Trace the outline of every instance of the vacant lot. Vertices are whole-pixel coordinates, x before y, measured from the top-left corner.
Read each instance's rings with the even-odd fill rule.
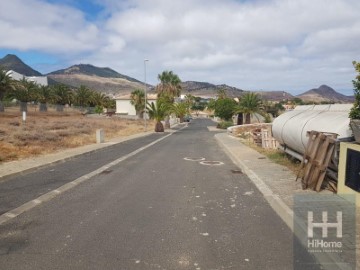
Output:
[[[96,129],[102,128],[105,132],[105,139],[107,140],[115,137],[126,136],[142,132],[144,131],[144,125],[142,121],[121,119],[115,116],[111,117],[99,116],[84,116],[78,111],[68,109],[61,113],[53,111],[43,113],[37,111],[33,108],[29,107],[27,115],[26,123],[23,123],[21,114],[18,108],[7,108],[5,113],[0,113],[0,162],[4,162],[57,151],[63,149],[76,147],[87,144],[91,144],[96,142]]]

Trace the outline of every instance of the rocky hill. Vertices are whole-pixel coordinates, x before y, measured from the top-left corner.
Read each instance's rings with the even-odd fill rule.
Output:
[[[41,76],[43,75],[39,72],[33,69],[29,66],[25,64],[22,60],[15,55],[11,54],[9,54],[4,57],[0,59],[0,67],[6,70],[13,70],[17,72],[26,76]]]
[[[337,92],[332,88],[326,85],[322,85],[318,88],[312,89],[302,94],[297,96],[299,98],[306,102],[319,102],[317,103],[324,102],[346,103],[352,103],[354,99],[353,98],[352,96],[348,96],[341,94]]]
[[[144,87],[143,83],[135,79],[125,75],[123,75],[107,67],[103,68],[97,67],[87,64],[78,64],[80,65],[75,65],[68,68],[52,72],[47,74],[48,78],[52,80],[52,84],[55,83],[61,83],[75,87],[79,87],[80,85],[84,85],[92,89],[109,94],[115,95],[124,94],[128,94],[134,90],[138,88],[142,89]]]
[[[261,98],[265,100],[279,102],[287,99],[290,100],[294,98],[294,96],[289,93],[285,91],[257,91],[254,93],[257,93]]]
[[[185,94],[190,94],[194,96],[210,97],[214,97],[217,95],[218,91],[223,89],[229,97],[237,97],[241,96],[244,91],[235,87],[232,87],[224,84],[218,85],[211,84],[206,82],[186,81],[181,83],[182,89],[182,94],[187,95]]]
[[[63,69],[49,73],[47,76],[66,75],[84,75],[101,77],[106,78],[118,78],[127,80],[133,82],[141,83],[141,82],[135,79],[125,75],[123,75],[107,67],[103,68],[94,66],[89,64],[81,64],[77,65],[74,65],[66,69]]]

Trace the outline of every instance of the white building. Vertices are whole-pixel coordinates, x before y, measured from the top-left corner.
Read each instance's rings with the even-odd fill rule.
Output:
[[[34,82],[39,85],[46,86],[48,85],[48,80],[46,76],[26,76],[12,70],[9,70],[7,73],[12,79],[20,81],[21,80],[25,78],[26,80]]]
[[[131,99],[131,95],[130,94],[118,96],[115,98],[116,102],[116,114],[123,115],[136,116],[136,111],[134,106],[130,103]],[[157,95],[155,94],[148,94],[147,97],[147,102],[151,103],[152,102],[156,103],[157,97]]]

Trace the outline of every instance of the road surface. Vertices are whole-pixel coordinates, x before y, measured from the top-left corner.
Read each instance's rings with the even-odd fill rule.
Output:
[[[49,201],[40,205],[5,223],[0,226],[0,269],[197,269],[293,269],[293,234],[276,214],[253,184],[231,161],[215,141],[213,132],[208,131],[207,126],[214,125],[210,120],[194,120],[189,125],[152,146],[125,160],[94,177]],[[83,160],[75,160],[52,166],[31,174],[16,177],[5,182],[7,190],[0,183],[0,193],[7,206],[2,206],[2,212],[47,191],[97,168],[136,148],[164,135],[156,135],[138,139],[131,143],[105,150],[100,155],[89,155]],[[5,193],[13,194],[11,200],[4,200]],[[41,187],[39,176],[45,184]],[[11,182],[23,184],[11,186]],[[22,197],[21,187],[25,187]],[[32,190],[31,180],[35,183]],[[30,181],[25,185],[24,180]]]

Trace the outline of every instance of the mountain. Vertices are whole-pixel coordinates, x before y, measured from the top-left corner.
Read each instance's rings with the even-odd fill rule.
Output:
[[[294,96],[287,92],[283,91],[255,91],[255,93],[259,95],[262,99],[270,101],[275,101],[277,102],[282,101],[285,99],[289,99],[289,100],[294,98]]]
[[[51,84],[57,83],[61,83],[75,87],[79,87],[80,85],[84,85],[92,89],[109,94],[115,95],[122,94],[128,94],[134,90],[139,88],[143,89],[145,85],[141,82],[135,79],[125,75],[123,75],[107,67],[103,68],[94,66],[89,64],[80,64],[78,65],[74,65],[68,68],[52,72],[47,75]]]
[[[332,88],[326,85],[322,85],[318,88],[312,89],[304,93],[297,96],[299,98],[306,102],[319,102],[317,103],[324,102],[347,103],[351,103],[355,100],[354,99],[353,97],[347,96],[337,92]]]
[[[74,65],[66,69],[63,69],[49,73],[48,76],[51,75],[73,75],[78,74],[108,78],[119,78],[128,80],[128,81],[141,83],[141,82],[135,79],[125,75],[123,75],[107,67],[103,68],[98,67],[88,64],[81,64],[77,65]]]
[[[0,67],[1,67],[6,70],[13,70],[23,75],[28,76],[41,76],[43,75],[39,72],[33,69],[29,66],[25,64],[22,60],[15,55],[11,54],[8,54],[0,60]]]
[[[194,96],[209,97],[214,97],[216,96],[218,91],[222,89],[224,89],[226,93],[229,97],[237,97],[241,96],[244,91],[235,87],[232,87],[225,84],[217,85],[212,84],[205,82],[190,81],[186,81],[181,83],[182,89],[182,94],[187,95],[185,94],[190,94]]]

